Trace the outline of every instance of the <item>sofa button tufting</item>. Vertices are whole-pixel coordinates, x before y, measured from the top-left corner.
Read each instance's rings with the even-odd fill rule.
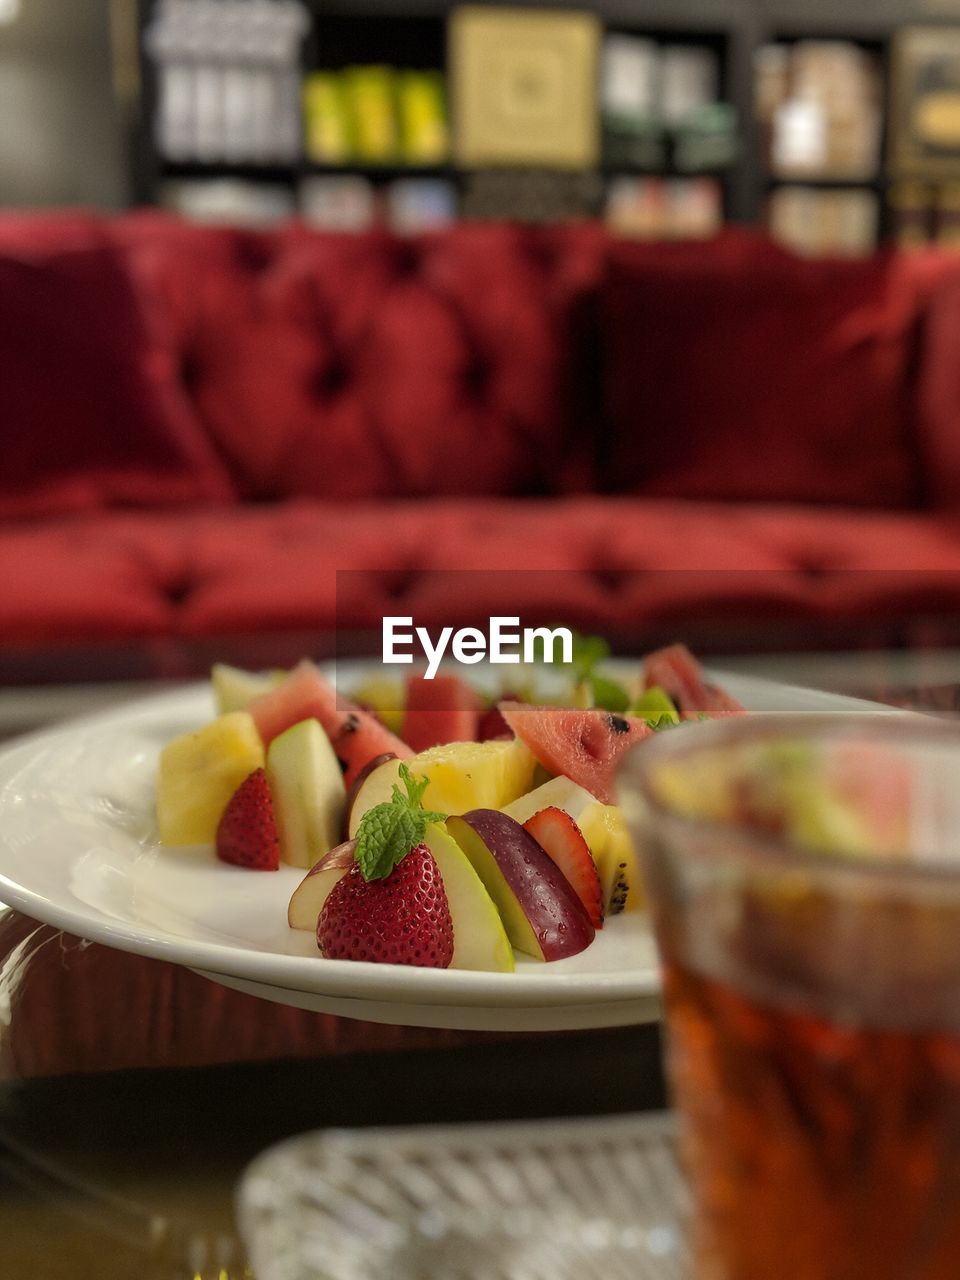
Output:
[[[795,565],[795,570],[805,578],[812,581],[820,581],[830,576],[832,571],[829,565],[825,561],[809,559]]]
[[[393,601],[399,601],[408,595],[420,576],[418,570],[406,568],[398,568],[384,571],[379,575],[384,596]]]
[[[463,383],[467,394],[473,399],[480,400],[485,399],[492,379],[492,368],[489,361],[481,357],[475,357],[468,362],[463,373]]]
[[[194,584],[192,580],[185,576],[180,576],[170,580],[163,585],[163,593],[168,602],[174,606],[181,606],[186,602],[192,593]]]
[[[395,276],[399,278],[414,276],[419,272],[421,258],[419,248],[411,242],[398,242],[395,248],[393,260],[393,268]]]
[[[351,374],[348,364],[342,358],[334,358],[326,363],[323,367],[311,375],[309,382],[309,391],[314,398],[324,401],[330,400],[342,394],[350,384]]]
[[[630,579],[636,571],[623,568],[594,568],[589,571],[591,579],[605,592],[611,594],[618,594],[624,591]]]
[[[192,351],[184,351],[180,358],[179,365],[179,377],[182,384],[190,396],[194,395],[200,386],[202,370],[201,363],[198,355]]]

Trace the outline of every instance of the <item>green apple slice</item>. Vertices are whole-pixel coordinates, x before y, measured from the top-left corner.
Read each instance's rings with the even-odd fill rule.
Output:
[[[469,860],[454,839],[437,824],[427,826],[425,841],[438,865],[446,894],[453,924],[454,951],[450,968],[500,972],[512,972],[515,967],[514,954],[497,908]]]
[[[340,764],[328,739],[317,720],[308,719],[299,722],[280,734],[270,743],[266,758],[266,769],[280,841],[281,859],[290,865],[307,868],[311,867],[339,842],[346,795]]]

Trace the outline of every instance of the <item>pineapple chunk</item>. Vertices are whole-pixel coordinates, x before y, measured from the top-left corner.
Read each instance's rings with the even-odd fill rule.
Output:
[[[221,716],[202,728],[174,739],[161,751],[157,787],[157,817],[161,843],[168,845],[189,845],[214,841],[218,823],[233,793],[249,774],[264,765],[264,748],[251,716],[247,712],[235,711]]]
[[[581,831],[596,863],[601,882],[605,915],[642,909],[647,904],[639,860],[621,811],[616,807],[596,801],[583,810],[578,820]]]
[[[416,778],[425,777],[430,781],[423,798],[425,808],[449,814],[461,814],[475,808],[502,808],[531,789],[536,761],[526,746],[518,740],[493,740],[482,743],[472,742],[450,743],[429,748],[404,762]],[[390,799],[393,785],[398,782],[400,761],[390,760],[375,769],[362,783],[354,798],[349,815],[349,835],[355,835],[361,818],[368,809]]]

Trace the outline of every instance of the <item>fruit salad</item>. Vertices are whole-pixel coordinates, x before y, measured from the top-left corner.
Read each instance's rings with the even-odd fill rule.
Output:
[[[650,736],[703,718],[743,714],[743,708],[725,691],[709,683],[691,653],[680,644],[649,654],[629,681],[615,680],[601,669],[607,646],[592,638],[581,642],[563,694],[538,700],[532,684],[490,700],[456,674],[410,675],[404,683],[377,676],[345,697],[306,659],[289,672],[253,673],[218,664],[211,675],[219,714],[212,722],[167,744],[161,752],[156,789],[158,831],[163,847],[210,845],[221,862],[253,872],[275,871],[283,862],[305,872],[288,903],[288,927],[314,935],[319,958],[505,972],[514,970],[516,952],[547,963],[583,952],[614,915],[643,908],[639,865],[615,799],[614,776],[623,753]]]

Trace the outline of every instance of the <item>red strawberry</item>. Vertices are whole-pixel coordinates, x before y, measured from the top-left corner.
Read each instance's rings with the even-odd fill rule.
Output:
[[[578,895],[594,927],[600,929],[603,923],[603,900],[601,884],[595,861],[576,822],[565,810],[555,806],[550,806],[536,813],[523,825],[559,868]]]
[[[318,921],[317,939],[320,952],[327,958],[360,960],[447,969],[453,957],[453,924],[439,868],[428,847],[421,843],[404,856],[387,876],[366,882],[357,864],[338,882],[326,900]]]
[[[233,794],[218,824],[215,844],[217,856],[223,861],[252,870],[276,870],[279,866],[279,841],[271,797],[264,769],[258,768],[249,775]]]

